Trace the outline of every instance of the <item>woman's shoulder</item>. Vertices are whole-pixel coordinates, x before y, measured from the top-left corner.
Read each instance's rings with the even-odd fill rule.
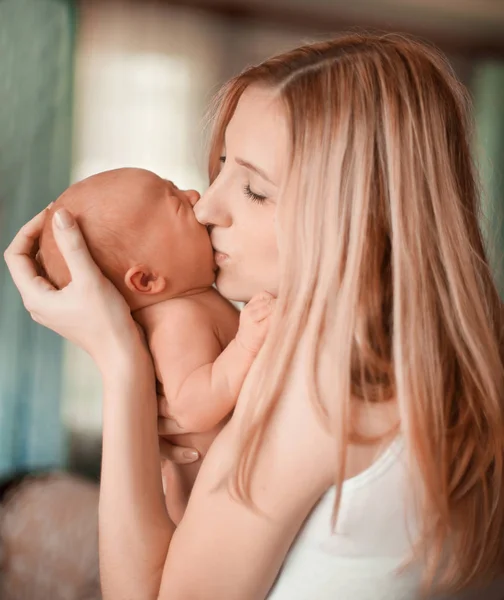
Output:
[[[307,362],[302,347],[295,356],[278,399],[269,399],[261,396],[261,388],[257,386],[257,376],[261,374],[253,371],[243,386],[230,424],[236,433],[237,442],[239,445],[256,422],[260,422],[263,414],[271,412],[271,416],[266,422],[258,454],[257,468],[261,470],[261,464],[267,469],[273,455],[281,463],[285,455],[286,462],[299,461],[299,467],[312,470],[306,484],[315,486],[319,498],[333,484],[336,461],[334,434],[310,394],[308,384]]]
[[[268,406],[261,406],[261,398],[246,383],[233,416],[213,442],[202,464],[185,513],[174,538],[172,572],[180,581],[181,588],[179,597],[200,597],[230,597],[230,589],[240,589],[240,598],[265,598],[288,550],[309,514],[331,484],[334,461],[330,455],[334,446],[331,436],[325,431],[312,406],[306,385],[293,373],[293,378],[287,383],[259,440],[253,462],[238,463],[248,468],[236,472],[237,462],[247,448],[247,439],[263,410],[268,410]],[[187,571],[186,556],[199,557],[199,578],[187,580],[181,576]],[[205,584],[204,593],[195,594],[196,587],[203,580]],[[232,478],[236,485],[230,485],[230,477],[241,473],[244,477]],[[207,540],[212,548],[202,549]]]

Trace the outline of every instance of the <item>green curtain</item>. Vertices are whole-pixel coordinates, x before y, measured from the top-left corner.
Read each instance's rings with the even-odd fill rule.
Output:
[[[71,99],[74,43],[74,6],[71,0],[0,0],[0,245],[4,250],[19,227],[61,193],[69,183],[71,147]],[[31,321],[24,308],[2,260],[0,264],[0,475],[19,469],[61,466],[65,459],[65,443],[60,411],[62,344],[57,336]]]
[[[490,61],[476,67],[473,89],[475,104],[477,132],[477,153],[484,193],[482,225],[486,238],[489,255],[501,295],[504,300],[504,63]]]

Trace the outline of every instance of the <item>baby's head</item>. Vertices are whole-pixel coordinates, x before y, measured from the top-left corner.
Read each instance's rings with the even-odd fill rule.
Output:
[[[211,287],[215,274],[212,247],[206,228],[197,222],[188,195],[178,189],[170,182],[147,170],[131,168],[123,168],[94,175],[71,186],[56,201],[51,208],[41,236],[38,258],[49,280],[60,290],[72,280],[68,269],[55,243],[52,227],[52,215],[62,207],[67,208],[77,220],[94,259],[103,272],[123,294],[133,310],[201,288]]]

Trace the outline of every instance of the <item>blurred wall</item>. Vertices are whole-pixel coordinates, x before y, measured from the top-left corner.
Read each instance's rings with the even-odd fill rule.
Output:
[[[473,93],[475,100],[475,106],[477,129],[477,142],[476,153],[479,164],[484,193],[482,205],[483,210],[482,219],[482,226],[485,233],[490,258],[502,298],[504,298],[504,64],[496,61],[486,61],[478,66],[473,82]]]
[[[69,0],[1,0],[0,5],[0,238],[3,250],[21,226],[60,194],[68,184],[70,171],[72,62],[73,52],[73,3]],[[64,436],[60,418],[61,344],[59,337],[31,321],[9,276],[3,260],[0,264],[0,475],[15,469],[57,466],[64,462]]]

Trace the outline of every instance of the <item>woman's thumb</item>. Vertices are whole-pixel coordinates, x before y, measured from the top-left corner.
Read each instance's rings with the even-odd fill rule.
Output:
[[[53,232],[56,243],[67,265],[73,280],[89,273],[100,272],[97,266],[90,254],[83,236],[76,221],[70,212],[66,208],[61,208],[54,214],[53,221]]]

